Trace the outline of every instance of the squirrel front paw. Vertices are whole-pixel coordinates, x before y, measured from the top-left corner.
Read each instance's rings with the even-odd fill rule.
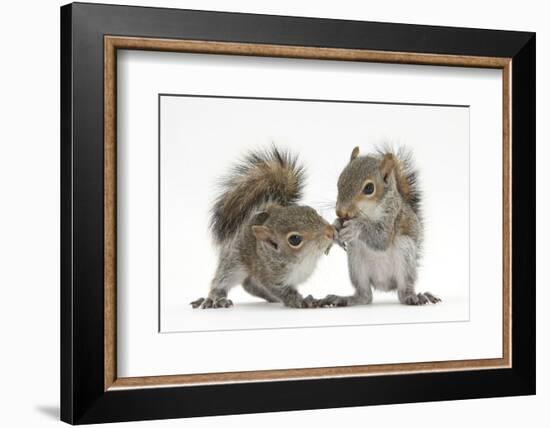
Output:
[[[207,298],[200,298],[190,303],[194,309],[199,308],[203,309],[218,308],[228,308],[233,306],[233,302],[229,299],[222,297],[215,300],[209,297]]]
[[[319,300],[314,298],[311,294],[304,298],[298,295],[291,297],[284,302],[285,307],[296,308],[315,308],[319,307]]]
[[[312,295],[308,295],[307,297],[303,299],[302,304],[302,308],[315,308],[319,307],[319,299],[315,299]]]
[[[331,295],[328,295],[324,298],[319,300],[319,307],[343,307],[348,306],[350,300],[346,297],[335,295],[329,294]]]
[[[343,243],[348,243],[354,240],[358,239],[358,238],[362,231],[362,224],[358,220],[354,219],[350,219],[343,222],[343,226],[338,232],[338,240]]]
[[[333,228],[338,232],[340,231],[343,226],[343,220],[340,218],[336,218],[332,224]]]

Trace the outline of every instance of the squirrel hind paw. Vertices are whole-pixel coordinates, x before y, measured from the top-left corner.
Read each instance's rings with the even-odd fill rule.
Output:
[[[213,308],[229,308],[233,306],[233,302],[229,299],[225,298],[219,298],[213,302]]]
[[[412,293],[406,295],[401,299],[402,303],[407,305],[420,306],[425,305],[430,303],[435,304],[441,302],[441,299],[428,292],[424,292],[416,294]]]
[[[423,293],[422,293],[429,302],[433,304],[439,303],[443,300],[429,292],[425,292]]]
[[[201,307],[201,306],[205,300],[205,298],[200,298],[194,301],[190,302],[190,304],[194,310],[195,309]]]
[[[199,309],[222,308],[229,308],[233,306],[233,302],[229,299],[225,298],[225,297],[214,300],[208,297],[209,298],[200,298],[190,303],[193,309],[201,308]]]

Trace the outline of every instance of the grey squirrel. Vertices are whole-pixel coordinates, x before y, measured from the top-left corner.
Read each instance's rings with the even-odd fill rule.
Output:
[[[421,199],[417,176],[410,152],[402,148],[396,153],[387,148],[372,155],[359,156],[359,147],[354,147],[350,159],[337,181],[338,193],[336,207],[337,219],[334,224],[337,231],[337,240],[347,251],[350,280],[355,289],[354,295],[348,296],[329,295],[319,301],[319,306],[346,306],[372,303],[372,288],[387,291],[396,290],[400,302],[409,305],[422,305],[428,303],[436,303],[441,300],[429,292],[417,293],[415,289],[418,262],[422,248],[423,230],[420,205]]]
[[[317,307],[318,301],[311,296],[305,298],[296,290],[296,286],[308,279],[314,270],[321,255],[328,252],[334,240],[336,230],[311,207],[298,205],[304,184],[304,168],[298,164],[297,158],[272,146],[271,150],[252,152],[223,179],[220,194],[213,206],[210,224],[214,239],[219,249],[219,262],[208,296],[191,302],[192,308],[225,308],[234,305],[227,297],[229,289],[240,283],[246,291],[269,302],[282,302],[286,307],[305,308]]]

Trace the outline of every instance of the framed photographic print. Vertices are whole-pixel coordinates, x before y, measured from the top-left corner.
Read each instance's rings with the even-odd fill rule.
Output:
[[[535,394],[535,37],[533,33],[75,3],[61,8],[61,248],[61,419],[74,424]]]

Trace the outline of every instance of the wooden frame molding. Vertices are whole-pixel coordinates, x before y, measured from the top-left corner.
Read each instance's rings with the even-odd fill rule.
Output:
[[[349,377],[427,372],[455,371],[477,369],[510,368],[512,359],[511,279],[512,211],[511,119],[512,109],[512,62],[510,58],[448,55],[309,47],[205,41],[105,36],[104,41],[104,390],[128,388],[158,387],[180,385],[189,385],[317,378]],[[117,332],[116,309],[116,190],[117,186],[116,157],[116,107],[117,49],[123,49],[212,54],[293,58],[451,66],[501,69],[503,85],[503,276],[503,358],[432,362],[276,370],[121,378],[117,378],[116,355]]]

